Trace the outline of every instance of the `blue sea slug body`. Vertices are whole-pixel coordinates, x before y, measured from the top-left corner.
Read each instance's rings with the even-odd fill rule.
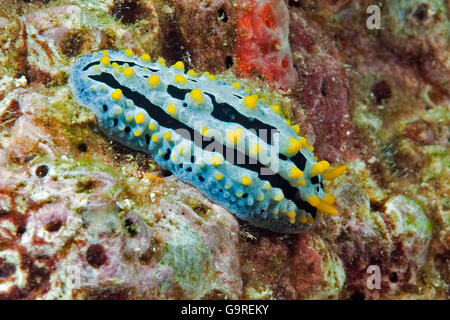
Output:
[[[328,161],[318,161],[304,137],[299,136],[299,126],[290,126],[280,115],[280,106],[265,104],[257,95],[249,93],[239,82],[218,79],[208,73],[198,75],[192,70],[185,72],[183,62],[167,67],[163,58],[153,62],[149,55],[135,56],[130,49],[123,51],[105,50],[82,57],[72,66],[69,81],[75,101],[95,112],[101,130],[110,138],[129,147],[150,154],[158,164],[170,171],[179,178],[195,186],[209,198],[228,209],[239,218],[248,221],[254,225],[277,232],[296,233],[310,228],[319,213],[337,214],[337,210],[333,207],[334,197],[323,190],[323,179],[333,179],[346,169],[345,165],[330,171]]]

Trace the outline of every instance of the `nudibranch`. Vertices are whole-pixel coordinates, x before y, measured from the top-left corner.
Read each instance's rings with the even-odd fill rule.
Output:
[[[318,161],[305,137],[299,136],[299,125],[290,125],[280,116],[280,105],[270,105],[246,88],[237,80],[220,79],[208,73],[197,74],[194,70],[185,71],[185,65],[180,61],[168,67],[163,57],[153,61],[148,53],[137,57],[131,50],[121,51],[104,50],[80,58],[71,68],[69,82],[75,101],[94,112],[101,130],[107,137],[131,148],[151,155],[156,162],[180,179],[193,185],[210,199],[226,208],[239,218],[259,227],[282,233],[296,233],[309,229],[319,214],[336,214],[333,196],[324,191],[323,179],[332,179],[344,172],[346,165],[330,170],[328,161]]]

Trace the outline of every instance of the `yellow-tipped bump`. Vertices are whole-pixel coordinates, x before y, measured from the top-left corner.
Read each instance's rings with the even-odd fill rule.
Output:
[[[100,61],[104,66],[108,66],[110,64],[110,60],[108,56],[103,56],[100,60]]]
[[[191,91],[191,96],[194,101],[196,104],[200,104],[204,102],[204,97],[202,91],[200,89],[196,88]]]
[[[316,207],[320,204],[320,200],[318,196],[317,195],[314,195],[306,197],[306,200],[311,206]]]
[[[187,71],[187,74],[190,76],[196,76],[196,72],[192,69],[191,69]]]
[[[257,107],[258,97],[258,96],[254,94],[255,95],[251,95],[244,98],[243,102],[244,106],[248,108],[253,109]]]
[[[252,181],[251,180],[248,176],[244,176],[241,180],[242,184],[246,186],[247,186],[251,185]]]
[[[250,153],[253,155],[257,155],[260,151],[260,146],[259,144],[255,144],[251,146],[250,149]]]
[[[305,186],[306,184],[306,180],[305,179],[301,179],[298,181],[300,187],[301,186]]]
[[[295,124],[297,125],[293,125],[292,128],[296,134],[299,134],[300,130],[300,129],[299,125]]]
[[[217,78],[213,75],[209,75],[208,77],[211,81],[215,81],[216,79]]]
[[[348,166],[349,165],[342,165],[332,170],[328,171],[323,174],[324,179],[329,180],[330,180],[334,179],[343,174],[346,170]]]
[[[117,101],[117,100],[121,99],[122,95],[122,93],[121,89],[115,89],[112,93],[111,95],[112,99]]]
[[[327,161],[323,160],[313,165],[313,167],[311,170],[310,176],[313,177],[324,172],[328,169],[330,165]]]
[[[116,68],[120,65],[116,62],[114,62],[110,65],[114,68]]]
[[[156,135],[152,135],[151,140],[154,142],[158,142],[159,140],[159,139]]]
[[[151,75],[148,79],[148,83],[153,87],[157,87],[160,83],[160,78],[159,76],[154,74],[155,75]]]
[[[314,219],[310,216],[306,219],[306,223],[309,225],[312,225],[314,223]]]
[[[293,211],[289,211],[287,215],[290,219],[294,219],[296,217],[296,213]]]
[[[132,49],[126,49],[124,53],[126,57],[130,57],[134,54],[133,53]]]
[[[177,61],[173,66],[176,68],[184,71],[185,67],[184,63],[181,61]]]
[[[231,144],[235,144],[241,139],[243,131],[242,128],[238,127],[234,130],[230,130],[226,132],[227,139]]]
[[[178,83],[184,84],[188,81],[187,80],[183,75],[175,75],[174,80],[174,81]]]
[[[166,66],[166,62],[164,58],[160,57],[156,60],[163,66]]]
[[[220,181],[223,177],[223,175],[219,173],[218,172],[215,176],[216,180]]]
[[[134,75],[134,70],[132,68],[128,67],[126,68],[125,68],[123,72],[125,76],[130,77],[133,75]]]
[[[241,84],[238,82],[234,82],[232,85],[232,87],[236,89],[240,89],[241,88]]]
[[[211,164],[214,166],[220,166],[218,165],[222,164],[222,158],[219,156],[215,156],[211,158]]]
[[[156,128],[156,124],[154,123],[150,123],[148,126],[149,130],[155,130]]]
[[[332,206],[328,204],[323,201],[322,201],[316,206],[318,210],[322,211],[324,213],[332,215],[336,215],[338,213],[337,209]]]
[[[278,113],[280,112],[280,106],[278,105],[274,105],[270,108],[272,108],[273,112]]]
[[[139,114],[136,114],[135,118],[135,122],[138,124],[142,124],[145,120],[145,116],[141,113],[137,113]]]
[[[291,167],[290,170],[290,174],[291,178],[301,178],[303,175],[303,171],[299,169],[296,167]]]
[[[165,140],[170,140],[171,138],[172,137],[170,132],[164,132],[163,136]]]
[[[141,56],[141,60],[144,61],[149,61],[151,60],[151,56],[148,54],[144,54]]]
[[[292,137],[290,137],[288,142],[287,151],[290,154],[295,154],[301,149],[302,145],[302,143],[298,140]]]
[[[143,133],[138,129],[135,129],[133,133],[134,133],[134,136],[138,137],[139,136]]]
[[[168,113],[172,115],[174,115],[177,111],[176,107],[172,104],[174,103],[169,103],[168,108]]]
[[[103,50],[102,53],[105,57],[106,56],[110,54],[109,53],[107,50]]]
[[[281,193],[279,193],[273,197],[273,200],[278,201],[280,201],[284,199],[284,197],[283,193],[279,192]]]
[[[307,218],[305,216],[301,216],[299,220],[300,220],[301,223],[305,224],[307,222]]]
[[[263,201],[264,199],[264,195],[260,195],[257,199],[259,201]]]

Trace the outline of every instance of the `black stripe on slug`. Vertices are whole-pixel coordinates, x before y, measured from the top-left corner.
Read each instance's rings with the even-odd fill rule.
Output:
[[[215,151],[222,154],[225,159],[230,159],[232,154],[234,159],[243,159],[242,164],[240,160],[233,164],[233,165],[256,172],[261,180],[268,181],[274,187],[280,188],[283,192],[286,199],[293,201],[298,207],[308,212],[315,218],[317,210],[308,203],[300,198],[299,190],[291,186],[289,182],[281,177],[277,172],[270,175],[266,174],[261,174],[262,170],[269,171],[270,169],[255,159],[245,154],[234,148],[231,148],[216,141],[212,142],[204,139],[202,135],[197,131],[169,115],[162,109],[158,106],[154,104],[143,95],[138,92],[134,91],[127,87],[121,85],[111,74],[103,72],[99,75],[90,75],[89,77],[94,80],[105,84],[114,89],[121,89],[122,93],[124,97],[133,101],[135,105],[145,110],[149,115],[153,119],[167,128],[175,130],[180,129],[186,130],[189,134],[188,138],[204,151],[206,148],[211,149],[211,142],[216,144]]]
[[[124,65],[126,62],[130,67],[137,66],[144,69],[147,68],[151,71],[154,72],[160,71],[158,69],[154,69],[147,67],[145,67],[136,63],[132,62],[128,62],[116,60],[112,61],[110,61],[111,65],[112,63],[116,63],[119,65]],[[95,61],[86,65],[82,70],[82,71],[86,71],[87,70],[91,67],[95,65],[100,65],[100,61]]]

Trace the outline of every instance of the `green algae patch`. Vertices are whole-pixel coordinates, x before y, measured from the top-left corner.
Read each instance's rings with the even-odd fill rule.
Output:
[[[186,224],[177,219],[177,225],[172,227],[171,236],[165,244],[165,248],[161,252],[162,256],[159,262],[159,273],[162,266],[169,266],[173,272],[173,277],[179,287],[183,290],[185,295],[195,299],[200,299],[211,291],[218,288],[218,281],[213,263],[213,259],[211,251],[203,242],[199,235]],[[164,285],[162,288],[164,294]]]

